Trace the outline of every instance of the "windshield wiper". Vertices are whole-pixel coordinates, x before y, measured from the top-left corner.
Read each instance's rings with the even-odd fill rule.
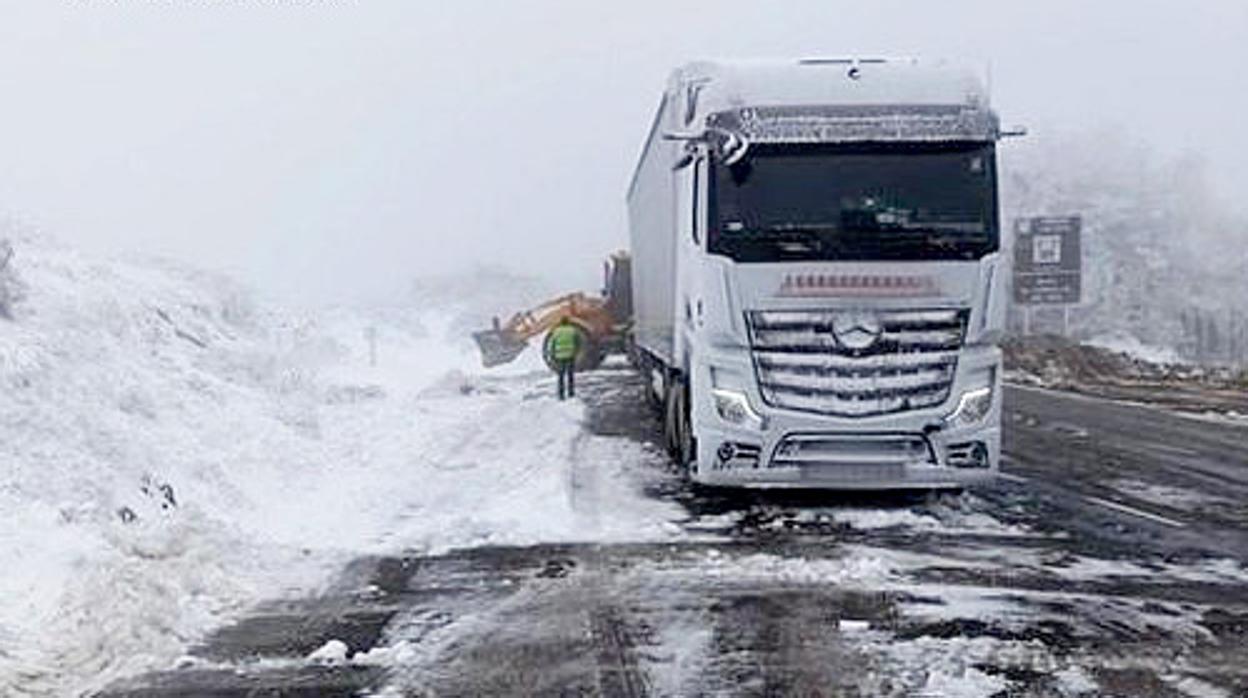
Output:
[[[793,256],[804,258],[820,254],[824,246],[824,241],[818,229],[806,226],[787,224],[743,227],[732,231],[724,231],[723,236],[725,242],[739,248],[749,248],[757,253],[765,250],[774,250],[782,256]]]
[[[908,226],[904,228],[885,229],[876,231],[880,247],[889,249],[895,252],[901,250],[926,252],[937,256],[954,255],[969,259],[976,257],[984,251],[984,247],[988,241],[988,236],[982,233],[953,232],[930,226]]]
[[[746,227],[731,232],[724,237],[739,249],[748,248],[755,254],[775,254],[782,258],[822,259],[853,258],[869,259],[874,258],[888,259],[915,258],[972,259],[983,253],[989,238],[986,234],[943,229],[928,225],[921,226],[908,223],[846,227],[835,223],[777,223]]]

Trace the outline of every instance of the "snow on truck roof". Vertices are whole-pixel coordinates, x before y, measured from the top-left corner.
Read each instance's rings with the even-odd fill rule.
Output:
[[[988,94],[975,72],[940,61],[922,61],[912,58],[807,58],[791,60],[748,60],[691,62],[675,70],[669,82],[669,89],[697,91],[697,111],[702,114],[747,106],[837,104],[877,105],[889,104],[987,106]]]
[[[675,69],[671,74],[627,191],[632,195],[644,162],[661,140],[678,140],[712,132],[736,143],[990,142],[1002,137],[997,116],[989,107],[988,91],[974,71],[941,61],[922,61],[912,58],[856,58],[765,60],[695,61]]]
[[[906,58],[813,58],[792,60],[768,60],[689,63],[673,72],[669,81],[667,98],[679,108],[673,117],[679,128],[694,130],[705,127],[738,133],[754,142],[806,142],[995,140],[999,135],[997,119],[988,106],[988,94],[975,72],[938,61],[927,62]]]

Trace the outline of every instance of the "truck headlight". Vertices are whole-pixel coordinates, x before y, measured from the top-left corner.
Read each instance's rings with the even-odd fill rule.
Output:
[[[737,391],[718,388],[714,388],[712,392],[716,409],[720,418],[730,423],[762,430],[766,427],[764,418],[755,411],[745,394]]]
[[[950,428],[971,425],[980,421],[988,414],[992,405],[993,387],[987,386],[963,392],[959,399],[957,407],[944,420],[945,426]]]

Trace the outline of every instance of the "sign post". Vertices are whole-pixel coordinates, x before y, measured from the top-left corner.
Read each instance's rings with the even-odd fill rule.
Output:
[[[1081,218],[1077,216],[1053,217],[1017,218],[1015,225],[1014,300],[1024,308],[1024,334],[1031,331],[1031,307],[1039,305],[1062,305],[1063,335],[1069,332],[1069,305],[1079,303],[1081,299]]]

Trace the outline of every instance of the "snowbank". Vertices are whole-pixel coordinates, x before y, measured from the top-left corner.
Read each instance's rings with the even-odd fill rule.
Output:
[[[174,664],[186,645],[261,598],[315,588],[352,554],[483,544],[667,535],[668,511],[639,494],[644,472],[623,468],[651,457],[629,442],[588,436],[581,427],[581,407],[552,400],[532,351],[516,367],[485,377],[477,375],[475,348],[454,329],[463,322],[452,307],[404,307],[303,316],[262,309],[227,279],[161,262],[96,260],[38,238],[15,240],[14,265],[24,291],[9,320],[0,321],[0,695],[62,695],[89,692],[126,673]]]
[[[1134,359],[1152,364],[1181,364],[1185,363],[1173,348],[1148,345],[1131,335],[1123,333],[1099,335],[1083,343],[1087,345],[1101,348],[1126,355]]]

